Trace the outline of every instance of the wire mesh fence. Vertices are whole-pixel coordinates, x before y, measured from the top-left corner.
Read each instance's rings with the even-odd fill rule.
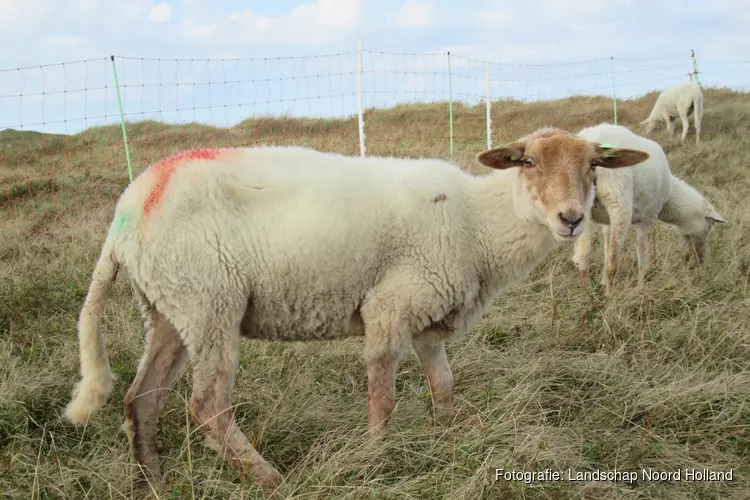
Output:
[[[618,122],[618,102],[698,77],[703,86],[720,86],[746,90],[750,60],[708,60],[696,62],[689,53],[641,58],[616,57],[551,64],[513,64],[479,60],[452,53],[391,53],[360,49],[349,52],[305,57],[226,59],[176,59],[111,57],[40,66],[0,70],[0,203],[4,225],[24,220],[34,223],[54,219],[70,225],[83,208],[113,202],[131,178],[159,159],[182,150],[203,147],[246,146],[262,144],[297,145],[352,155],[426,156],[461,159],[474,154],[481,148],[507,142],[520,115],[530,129],[555,122],[555,116],[522,105],[576,96],[611,100],[611,111],[589,119]],[[588,112],[582,100],[580,113]]]

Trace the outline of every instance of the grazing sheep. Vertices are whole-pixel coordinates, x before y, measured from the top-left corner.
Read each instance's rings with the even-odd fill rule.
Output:
[[[577,239],[572,260],[578,268],[583,282],[589,282],[589,255],[596,224],[603,225],[604,241],[604,268],[602,277],[605,293],[609,293],[618,266],[619,252],[625,242],[631,224],[635,226],[637,235],[638,285],[643,285],[648,264],[648,233],[656,222],[660,220],[676,227],[684,237],[690,254],[694,254],[702,261],[708,233],[715,222],[726,222],[699,192],[680,179],[672,175],[666,156],[661,148],[656,142],[638,135],[625,127],[603,123],[580,131],[578,135],[591,141],[616,144],[620,147],[636,148],[649,152],[649,159],[630,168],[614,170],[597,169],[595,184],[597,197],[591,210],[591,223],[583,234]]]
[[[682,123],[682,131],[681,140],[685,140],[689,127],[688,117],[692,114],[696,131],[696,143],[699,143],[699,139],[704,108],[704,100],[700,84],[696,82],[686,82],[664,90],[658,97],[650,114],[640,125],[645,129],[647,134],[651,133],[660,119],[665,121],[670,138],[674,135],[675,121],[679,115]]]
[[[672,183],[670,198],[668,199],[659,215],[659,220],[669,224],[675,226],[682,236],[685,244],[686,252],[685,257],[687,261],[694,257],[699,262],[703,262],[709,234],[714,225],[726,223],[725,219],[717,212],[713,206],[700,192],[683,180],[673,175],[671,179]]]
[[[195,151],[167,159],[141,174],[122,194],[93,274],[91,286],[80,314],[79,334],[82,377],[64,414],[71,423],[83,424],[104,404],[114,385],[99,327],[103,308],[119,267],[126,267],[147,328],[146,348],[135,379],[125,397],[125,424],[132,452],[146,479],[160,473],[155,435],[165,393],[190,359],[194,363],[193,390],[188,408],[214,448],[260,485],[274,486],[282,477],[253,447],[237,426],[231,407],[231,394],[238,362],[240,337],[291,341],[363,336],[368,379],[368,426],[371,439],[382,434],[395,403],[395,370],[405,350],[412,346],[426,373],[436,411],[451,411],[453,379],[443,342],[464,336],[504,288],[525,279],[558,243],[572,241],[586,228],[585,214],[593,201],[594,166],[609,168],[625,167],[646,160],[647,153],[619,148],[614,156],[602,157],[603,148],[563,130],[545,129],[508,145],[479,153],[476,161],[495,170],[492,175],[475,177],[447,162],[429,159],[357,158],[299,148],[268,147]]]

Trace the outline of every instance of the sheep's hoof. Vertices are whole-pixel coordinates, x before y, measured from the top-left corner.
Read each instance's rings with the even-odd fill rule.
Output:
[[[232,465],[237,468],[240,475],[240,481],[244,484],[247,475],[252,483],[262,488],[274,488],[278,486],[283,479],[282,475],[269,463],[259,455],[255,449],[252,449],[248,457],[243,460],[235,459],[231,461]]]
[[[645,287],[646,283],[645,275],[641,276],[639,276],[637,280],[635,289],[638,293],[639,292],[643,291],[644,287]]]
[[[436,408],[434,411],[434,417],[433,421],[435,426],[450,427],[453,423],[457,413],[454,408],[450,407],[451,408]]]
[[[250,471],[251,480],[257,485],[263,488],[275,488],[282,482],[283,478],[279,471],[269,464],[264,464],[262,465],[254,465]]]
[[[385,425],[373,425],[368,430],[368,441],[373,442],[380,440],[384,436],[385,432]]]
[[[585,288],[586,287],[590,284],[589,283],[590,279],[589,272],[585,270],[581,270],[579,273],[580,279]]]

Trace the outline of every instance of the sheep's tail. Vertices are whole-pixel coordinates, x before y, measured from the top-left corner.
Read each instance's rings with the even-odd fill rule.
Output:
[[[103,406],[114,387],[115,376],[110,371],[108,357],[100,330],[100,323],[103,311],[119,269],[119,264],[114,255],[114,235],[110,233],[105,242],[98,261],[93,272],[92,280],[83,306],[79,316],[78,331],[80,355],[81,379],[73,390],[73,398],[66,407],[64,414],[65,418],[75,425],[85,424],[91,416]]]

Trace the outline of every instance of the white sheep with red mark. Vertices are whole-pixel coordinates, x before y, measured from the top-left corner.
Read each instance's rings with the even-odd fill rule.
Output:
[[[692,114],[694,122],[696,137],[696,143],[699,143],[702,119],[704,110],[704,99],[700,84],[696,82],[686,82],[664,90],[658,97],[649,116],[639,124],[643,127],[648,135],[653,132],[659,120],[663,120],[666,124],[668,133],[671,138],[674,133],[676,117],[680,118],[682,125],[681,140],[685,141],[689,128],[688,118]]]
[[[657,221],[665,222],[675,227],[683,235],[689,255],[695,255],[699,260],[703,260],[707,239],[713,224],[726,222],[718,213],[710,202],[694,188],[672,174],[666,155],[660,145],[654,141],[640,136],[623,126],[604,123],[583,129],[577,134],[587,140],[615,144],[619,147],[640,149],[649,152],[648,160],[628,168],[614,170],[608,169],[596,169],[596,198],[591,211],[591,222],[584,233],[576,242],[572,260],[578,268],[584,281],[588,282],[591,245],[596,225],[602,225],[604,240],[604,267],[601,281],[606,293],[610,293],[613,280],[617,270],[620,250],[624,244],[631,225],[635,226],[637,237],[636,249],[638,264],[638,286],[643,285],[648,267],[649,252],[648,233]]]
[[[601,158],[602,148],[567,132],[547,128],[511,144],[480,153],[476,161],[495,170],[490,176],[473,176],[450,163],[441,160],[350,157],[300,148],[258,147],[195,156],[181,165],[175,159],[142,173],[122,194],[80,315],[79,332],[82,377],[65,412],[68,421],[82,425],[104,404],[113,387],[106,351],[98,328],[106,298],[120,266],[127,269],[147,327],[146,347],[136,378],[125,396],[126,428],[135,460],[147,478],[159,474],[155,435],[165,393],[190,358],[195,365],[190,410],[217,450],[260,485],[277,485],[282,476],[254,448],[238,428],[231,410],[231,391],[238,363],[240,337],[291,341],[363,336],[368,380],[368,424],[371,438],[381,435],[394,406],[396,367],[411,345],[424,368],[438,413],[452,410],[453,377],[443,343],[463,337],[506,287],[523,280],[560,242],[571,242],[586,228],[595,165],[616,168],[643,161],[648,153],[621,149],[615,157]]]

